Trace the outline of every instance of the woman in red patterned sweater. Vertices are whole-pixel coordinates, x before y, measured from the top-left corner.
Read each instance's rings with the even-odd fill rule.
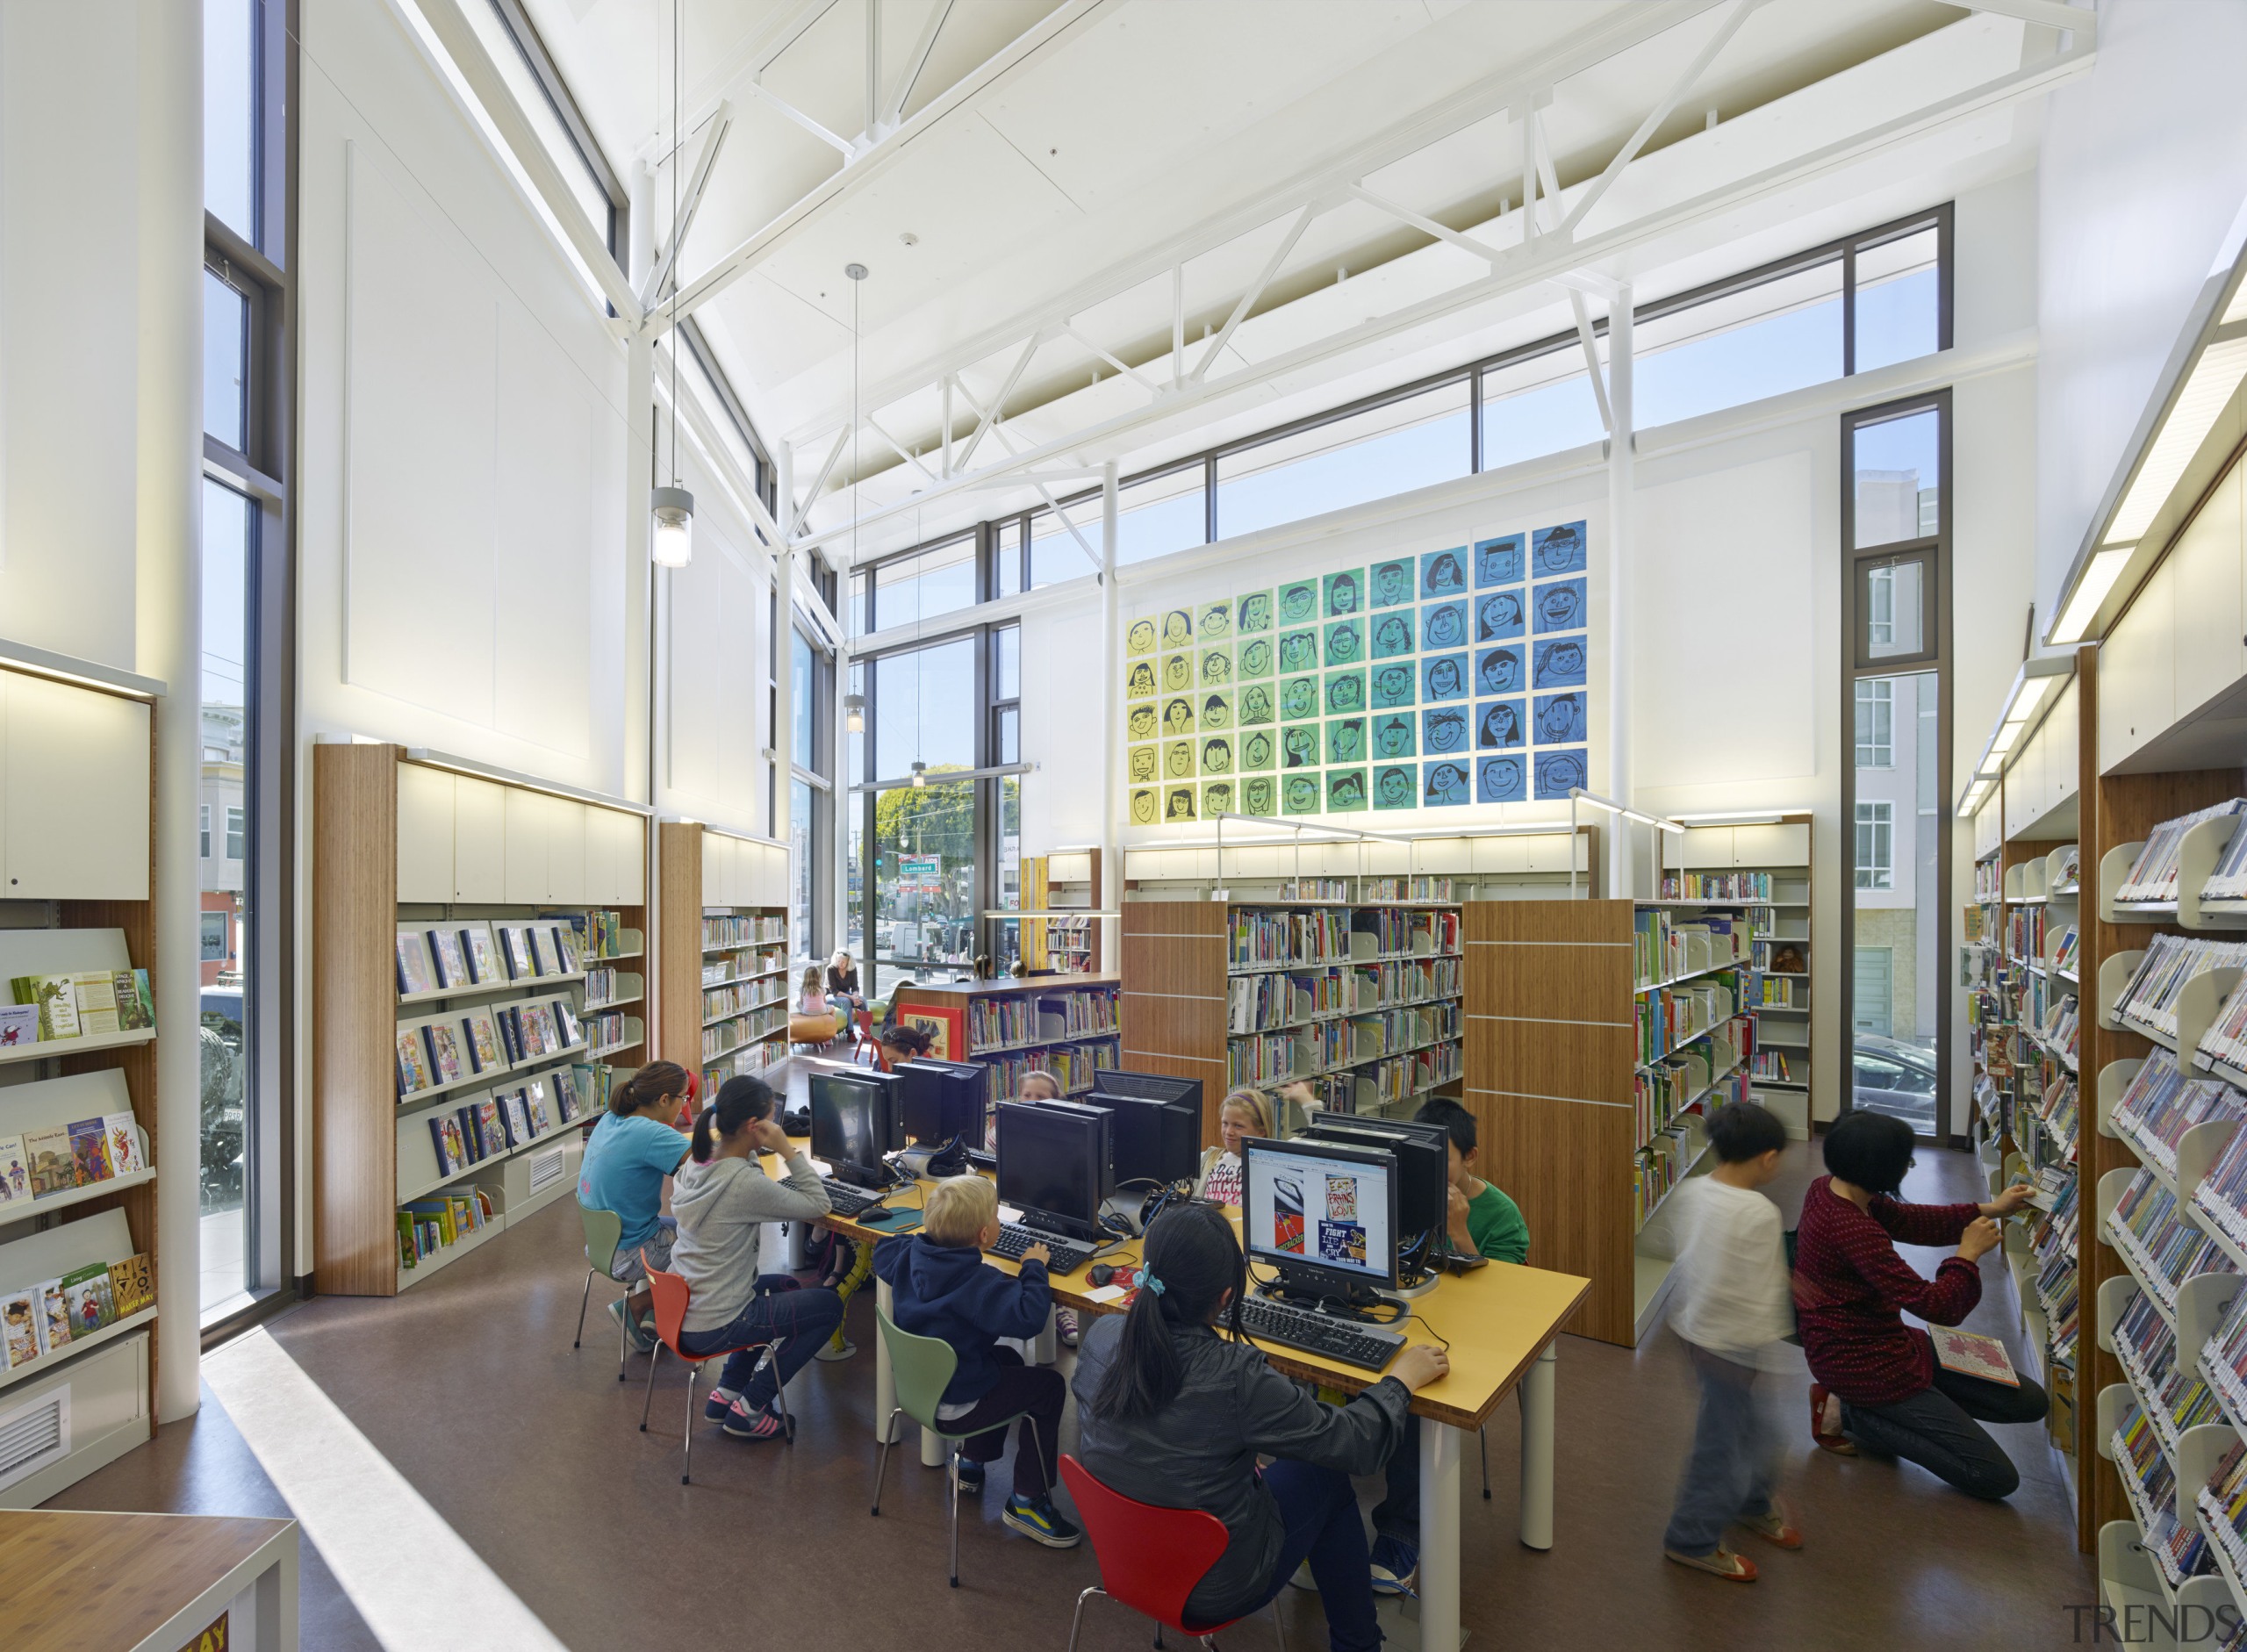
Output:
[[[2024,1375],[2017,1389],[1941,1368],[1926,1333],[1902,1323],[1902,1311],[1937,1325],[1957,1325],[1980,1300],[1979,1258],[2001,1243],[1997,1220],[2022,1208],[2029,1189],[2019,1184],[1982,1204],[1913,1205],[1894,1198],[1913,1160],[1913,1133],[1901,1118],[1856,1111],[1837,1124],[1826,1138],[1823,1159],[1830,1174],[1810,1184],[1798,1232],[1795,1290],[1801,1340],[1812,1373],[1813,1435],[1827,1450],[1853,1455],[1858,1447],[1909,1460],[1971,1496],[2003,1499],[2019,1486],[2018,1470],[1981,1424],[2033,1422],[2047,1413],[2046,1392]],[[1896,1243],[1957,1246],[1929,1280],[1922,1277],[1896,1253]]]

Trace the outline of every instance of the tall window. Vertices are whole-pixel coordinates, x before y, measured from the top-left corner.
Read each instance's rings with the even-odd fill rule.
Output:
[[[794,883],[792,894],[791,934],[800,959],[821,959],[833,948],[830,937],[834,772],[832,725],[834,663],[824,650],[799,626],[790,635],[791,723],[789,746],[790,834]]]
[[[1856,887],[1862,889],[1888,890],[1893,887],[1893,862],[1892,849],[1893,805],[1887,801],[1856,803],[1855,810],[1856,851]]]
[[[1022,908],[1020,777],[1004,774],[984,783],[990,790],[983,808],[991,827],[987,862],[992,870],[990,897],[985,911],[1016,911]],[[992,763],[1007,765],[1020,761],[1021,633],[1018,623],[992,628],[988,648],[990,722],[988,751]],[[1004,917],[986,922],[987,946],[995,970],[1008,973],[1020,959],[1021,921]]]
[[[200,1178],[202,1309],[205,1325],[251,1310],[295,1272],[285,1218],[291,1153],[284,1036],[289,971],[282,900],[286,870],[265,845],[285,844],[286,785],[268,783],[268,761],[286,762],[287,670],[262,671],[262,661],[285,657],[288,635],[290,281],[284,266],[290,191],[284,132],[290,53],[280,0],[206,0],[204,9],[205,232],[201,779],[197,815],[200,858]]]
[[[1861,679],[1856,683],[1856,763],[1859,769],[1886,769],[1893,766],[1892,715],[1894,683],[1888,679]]]

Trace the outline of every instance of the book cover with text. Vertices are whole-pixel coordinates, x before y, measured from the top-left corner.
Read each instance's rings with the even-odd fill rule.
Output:
[[[78,1038],[79,1028],[72,982],[68,975],[17,977],[11,983],[16,1003],[36,1007],[40,1041]]]
[[[117,1173],[108,1150],[106,1130],[102,1117],[71,1122],[68,1126],[75,1181],[79,1187],[113,1178]]]
[[[113,973],[106,971],[78,973],[70,977],[81,1036],[111,1036],[120,1031]]]
[[[27,1201],[32,1197],[31,1174],[21,1135],[0,1136],[0,1208],[17,1201]]]
[[[24,1133],[23,1152],[30,1171],[32,1189],[34,1198],[68,1190],[75,1186],[69,1134],[66,1125],[53,1125]]]
[[[130,1113],[104,1115],[101,1123],[105,1132],[111,1161],[116,1174],[121,1175],[139,1173],[147,1168],[141,1149],[137,1124]]]

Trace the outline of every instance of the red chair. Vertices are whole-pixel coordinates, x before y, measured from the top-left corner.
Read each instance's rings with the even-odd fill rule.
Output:
[[[871,1064],[879,1067],[879,1053],[871,1012],[863,1008],[854,1009],[852,1017],[854,1038],[852,1055],[854,1060],[863,1057]]]
[[[755,1369],[761,1370],[774,1361],[786,1339],[781,1337],[695,1354],[687,1354],[678,1346],[691,1290],[682,1275],[648,1266],[647,1277],[651,1294],[659,1346],[651,1354],[640,1432],[647,1432],[656,1367],[666,1347],[689,1368],[682,1484],[690,1483],[692,1441],[694,1431],[696,1389],[701,1363],[754,1347],[765,1350]],[[782,1415],[787,1419],[787,1438],[793,1442],[795,1423],[787,1410],[784,1386],[775,1386]]]
[[[1194,1627],[1181,1620],[1187,1598],[1225,1550],[1229,1536],[1223,1521],[1201,1510],[1161,1508],[1128,1498],[1096,1480],[1074,1456],[1064,1454],[1059,1463],[1098,1562],[1102,1582],[1080,1592],[1072,1627],[1070,1652],[1076,1648],[1085,1605],[1093,1595],[1106,1595],[1158,1621],[1155,1646],[1162,1646],[1161,1627],[1167,1627],[1213,1646],[1213,1636],[1237,1620]],[[1273,1617],[1281,1652],[1287,1652],[1285,1633],[1275,1600]]]

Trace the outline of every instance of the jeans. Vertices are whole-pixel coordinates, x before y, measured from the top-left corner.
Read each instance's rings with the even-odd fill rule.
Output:
[[[1284,1525],[1283,1542],[1267,1589],[1235,1615],[1246,1616],[1271,1603],[1299,1566],[1307,1558],[1328,1623],[1331,1652],[1376,1652],[1384,1641],[1375,1616],[1367,1543],[1351,1479],[1339,1470],[1281,1459],[1262,1469],[1263,1484],[1279,1505]]]
[[[1389,1459],[1386,1469],[1387,1484],[1385,1498],[1372,1510],[1371,1519],[1375,1534],[1401,1543],[1418,1553],[1420,1531],[1420,1442],[1421,1419],[1417,1414],[1408,1414],[1402,1440]]]
[[[760,1277],[757,1293],[729,1324],[712,1330],[683,1332],[679,1339],[680,1349],[689,1354],[712,1354],[728,1348],[737,1349],[727,1359],[718,1386],[742,1396],[750,1409],[770,1404],[779,1384],[793,1377],[825,1342],[841,1319],[844,1306],[834,1290],[798,1287],[795,1281],[783,1275]],[[773,1367],[757,1370],[764,1349],[741,1346],[785,1338]]]
[[[1066,1380],[1058,1370],[1026,1367],[1016,1351],[1002,1347],[993,1349],[993,1357],[1002,1368],[996,1383],[971,1411],[943,1422],[945,1432],[962,1434],[985,1427],[963,1443],[962,1454],[969,1461],[987,1464],[1002,1454],[1005,1444],[1004,1426],[990,1426],[1022,1412],[1027,1414],[1018,1430],[1013,1484],[1014,1495],[1033,1501],[1046,1495],[1055,1477],[1059,1433],[1067,1390]]]
[[[1857,1445],[1917,1463],[1951,1485],[1974,1497],[2001,1500],[2019,1487],[2019,1472],[2002,1448],[1979,1425],[1984,1422],[2007,1424],[2039,1421],[2048,1412],[2048,1396],[2037,1383],[2022,1375],[2017,1389],[1936,1367],[1932,1387],[1896,1404],[1877,1406],[1842,1404],[1842,1430]]]
[[[1739,1517],[1760,1517],[1770,1513],[1779,1448],[1777,1432],[1758,1404],[1755,1388],[1755,1369],[1688,1343],[1699,1388],[1699,1404],[1693,1444],[1680,1479],[1672,1514],[1663,1538],[1664,1548],[1691,1556],[1706,1556],[1718,1549],[1724,1529]]]

